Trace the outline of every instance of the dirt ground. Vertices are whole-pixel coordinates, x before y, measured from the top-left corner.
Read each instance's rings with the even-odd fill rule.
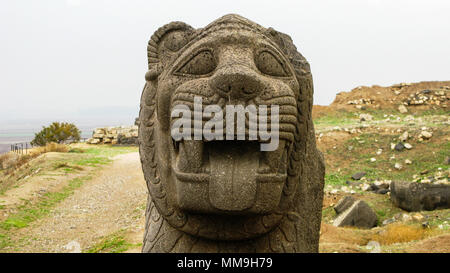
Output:
[[[19,252],[68,252],[75,251],[78,245],[82,251],[88,249],[103,238],[121,231],[125,231],[128,244],[137,245],[131,251],[139,252],[143,234],[145,205],[147,197],[147,190],[141,169],[138,153],[129,153],[116,156],[113,163],[104,168],[92,179],[86,182],[69,197],[58,204],[50,214],[43,218],[38,220],[28,227],[17,230],[12,238],[22,238],[23,243],[19,248]],[[17,198],[17,194],[8,194],[2,197],[4,201]],[[13,189],[13,192],[29,192],[29,190],[20,191],[19,189],[29,189],[28,185]]]

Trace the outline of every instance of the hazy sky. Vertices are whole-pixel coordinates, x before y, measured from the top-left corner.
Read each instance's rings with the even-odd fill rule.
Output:
[[[148,39],[157,28],[171,21],[183,21],[196,28],[205,26],[213,20],[227,13],[237,13],[266,27],[272,27],[291,36],[300,52],[310,61],[315,87],[314,104],[330,104],[337,92],[349,90],[359,85],[389,85],[394,83],[430,80],[450,80],[450,1],[375,0],[285,1],[279,0],[229,1],[177,1],[161,0],[157,1],[71,0],[13,0],[0,2],[0,121],[19,119],[44,119],[53,118],[85,119],[102,117],[132,120],[137,114],[147,65],[146,46]]]

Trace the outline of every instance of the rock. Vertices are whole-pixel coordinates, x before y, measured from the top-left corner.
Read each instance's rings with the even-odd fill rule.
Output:
[[[420,136],[419,134],[419,138],[428,139],[430,139],[432,137],[432,133],[427,131],[421,131]]]
[[[370,158],[370,162],[376,162],[376,158]]]
[[[395,143],[391,143],[390,146],[391,150],[394,150],[396,146],[396,144]]]
[[[395,215],[394,216],[393,218],[397,219],[399,221],[404,222],[408,222],[412,220],[412,218],[409,214],[403,213],[399,213]]]
[[[394,168],[398,170],[401,170],[403,166],[401,166],[403,165],[399,163],[395,163]]]
[[[444,164],[449,165],[450,165],[450,156],[446,156],[445,161],[444,159]]]
[[[351,178],[354,180],[359,180],[366,175],[366,172],[359,172],[354,174],[353,174]]]
[[[356,200],[354,197],[348,195],[344,197],[340,199],[340,200],[334,207],[336,214],[340,214],[341,213],[350,207]]]
[[[361,186],[361,190],[364,191],[370,191],[371,189],[371,185],[370,185],[366,183],[365,183]]]
[[[87,140],[87,143],[90,144],[96,144],[100,143],[100,139],[95,138],[91,138]]]
[[[422,175],[426,174],[430,171],[428,170],[423,170],[419,173]]]
[[[408,143],[405,143],[403,144],[405,148],[409,150],[412,149],[412,145]]]
[[[417,213],[413,215],[412,218],[414,221],[421,221],[425,218],[424,217],[422,214],[418,213]]]
[[[412,161],[408,159],[406,159],[405,162],[405,164],[409,165],[412,164]]]
[[[377,155],[381,155],[383,150],[382,149],[378,149],[376,153]]]
[[[355,200],[352,205],[340,214],[337,217],[333,222],[333,225],[337,227],[352,226],[363,228],[371,228],[377,225],[377,215],[367,203],[361,200]]]
[[[371,121],[373,120],[373,116],[369,114],[367,114],[363,113],[365,114],[360,114],[359,118],[361,122],[362,121]]]
[[[387,189],[379,189],[374,193],[381,194],[385,194],[389,192],[389,190]]]
[[[390,183],[383,181],[376,181],[372,184],[378,187],[380,189],[389,189]]]
[[[406,130],[399,138],[400,141],[404,142],[409,138],[409,134]]]
[[[407,113],[408,112],[407,108],[403,105],[400,105],[398,108],[399,112],[402,113]]]
[[[445,209],[450,208],[450,185],[442,184],[428,184],[412,182],[400,182],[396,181],[391,183],[390,190],[391,188],[391,199],[394,205],[405,210],[410,211],[432,210],[439,209]]]
[[[396,221],[396,219],[392,217],[392,218],[385,219],[382,223],[383,226],[393,223],[397,222]]]
[[[403,143],[401,142],[399,142],[399,143],[395,145],[394,149],[397,151],[402,151],[405,147]]]

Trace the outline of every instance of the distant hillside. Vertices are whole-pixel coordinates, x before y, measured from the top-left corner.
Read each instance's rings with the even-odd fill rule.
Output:
[[[398,110],[399,106],[403,104],[409,112],[428,110],[448,110],[450,98],[450,81],[426,81],[417,83],[401,83],[386,87],[375,85],[370,87],[364,86],[357,87],[348,92],[341,92],[337,94],[335,100],[328,106],[321,106],[315,105],[313,108],[313,118],[321,117],[324,113],[335,110],[347,110],[351,111],[355,110],[374,109],[393,109]]]

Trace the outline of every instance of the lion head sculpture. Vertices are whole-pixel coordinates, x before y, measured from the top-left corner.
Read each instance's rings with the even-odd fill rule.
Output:
[[[146,229],[143,251],[166,252],[213,251],[247,251],[266,252],[273,251],[304,252],[317,251],[320,225],[324,170],[323,158],[316,148],[314,130],[311,118],[313,87],[309,64],[296,49],[290,37],[271,28],[267,29],[238,15],[227,15],[200,29],[194,29],[183,22],[172,22],[158,29],[152,36],[148,44],[148,70],[145,76],[146,82],[141,99],[139,121],[139,137],[141,161],[150,196],[146,214]],[[261,151],[258,146],[262,140],[217,140],[209,141],[204,139],[174,140],[171,134],[171,127],[177,119],[170,113],[178,105],[185,105],[193,110],[195,97],[202,99],[203,106],[216,105],[224,109],[228,105],[279,105],[279,143],[277,148],[271,151]]]

